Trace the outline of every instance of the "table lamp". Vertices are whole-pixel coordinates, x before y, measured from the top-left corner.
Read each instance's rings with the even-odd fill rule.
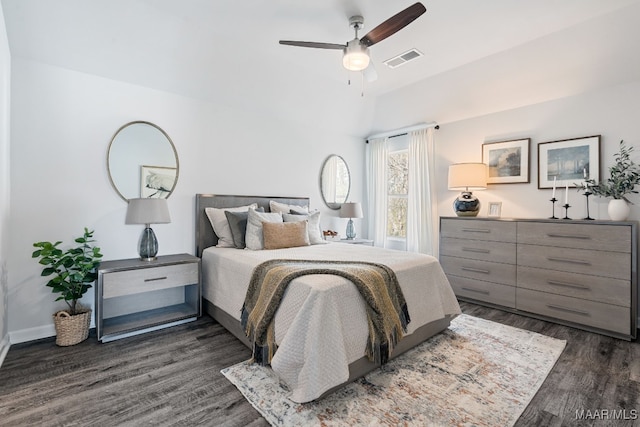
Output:
[[[480,201],[472,194],[471,190],[483,190],[487,188],[487,166],[483,163],[461,163],[457,164],[453,164],[449,166],[448,181],[448,186],[449,190],[460,190],[463,192],[454,201],[454,210],[457,216],[477,216],[480,209]]]
[[[356,235],[353,223],[352,218],[363,218],[363,213],[361,203],[357,202],[353,202],[349,203],[342,203],[340,210],[340,218],[350,218],[347,224],[346,233],[346,237],[349,241],[355,239]]]
[[[155,260],[158,250],[158,242],[155,234],[149,225],[154,224],[165,224],[171,222],[168,207],[167,200],[162,198],[135,198],[129,200],[127,210],[125,224],[144,224],[145,228],[142,233],[139,244],[139,254],[141,260],[150,261]]]

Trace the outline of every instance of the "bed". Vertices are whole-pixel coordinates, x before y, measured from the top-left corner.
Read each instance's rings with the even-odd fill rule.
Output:
[[[395,357],[447,328],[451,320],[460,313],[459,305],[442,269],[436,258],[424,255],[360,245],[333,243],[315,244],[308,246],[266,250],[253,250],[216,247],[218,239],[205,212],[205,208],[231,208],[254,203],[268,212],[271,201],[292,206],[309,206],[309,198],[245,196],[198,194],[196,198],[196,254],[202,259],[202,284],[203,306],[206,312],[247,346],[253,348],[240,325],[240,314],[253,267],[268,259],[296,259],[368,261],[387,265],[395,272],[407,302],[411,319],[406,334],[394,349],[391,357]],[[363,356],[368,332],[364,301],[353,284],[343,277],[323,274],[298,277],[289,286],[275,316],[275,333],[278,349],[271,362],[271,367],[291,391],[290,398],[296,402],[306,402],[321,398],[336,389],[378,367]]]

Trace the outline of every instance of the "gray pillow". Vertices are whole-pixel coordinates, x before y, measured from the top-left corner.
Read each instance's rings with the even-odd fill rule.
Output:
[[[247,227],[245,237],[246,249],[255,250],[264,250],[264,244],[263,231],[262,222],[283,222],[282,213],[259,213],[254,210],[250,210],[248,214]]]
[[[246,229],[247,227],[248,211],[244,212],[239,212],[225,211],[225,215],[227,219],[231,231],[233,242],[235,247],[239,249],[243,249],[246,247],[245,238]],[[260,207],[254,210],[258,212],[264,212],[264,208]]]

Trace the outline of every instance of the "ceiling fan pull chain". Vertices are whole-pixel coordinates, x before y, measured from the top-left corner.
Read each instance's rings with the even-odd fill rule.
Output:
[[[360,72],[361,76],[361,97],[364,97],[364,71],[362,71]]]

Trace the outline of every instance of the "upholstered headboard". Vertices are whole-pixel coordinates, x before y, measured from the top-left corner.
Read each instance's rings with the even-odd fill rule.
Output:
[[[309,206],[309,197],[275,197],[253,196],[231,195],[196,194],[196,228],[195,232],[196,244],[196,256],[201,257],[202,251],[208,247],[213,246],[217,244],[218,238],[215,234],[205,212],[205,208],[225,208],[249,205],[253,203],[257,203],[259,207],[263,207],[266,212],[270,212],[269,201],[273,200],[281,203],[300,206]]]

